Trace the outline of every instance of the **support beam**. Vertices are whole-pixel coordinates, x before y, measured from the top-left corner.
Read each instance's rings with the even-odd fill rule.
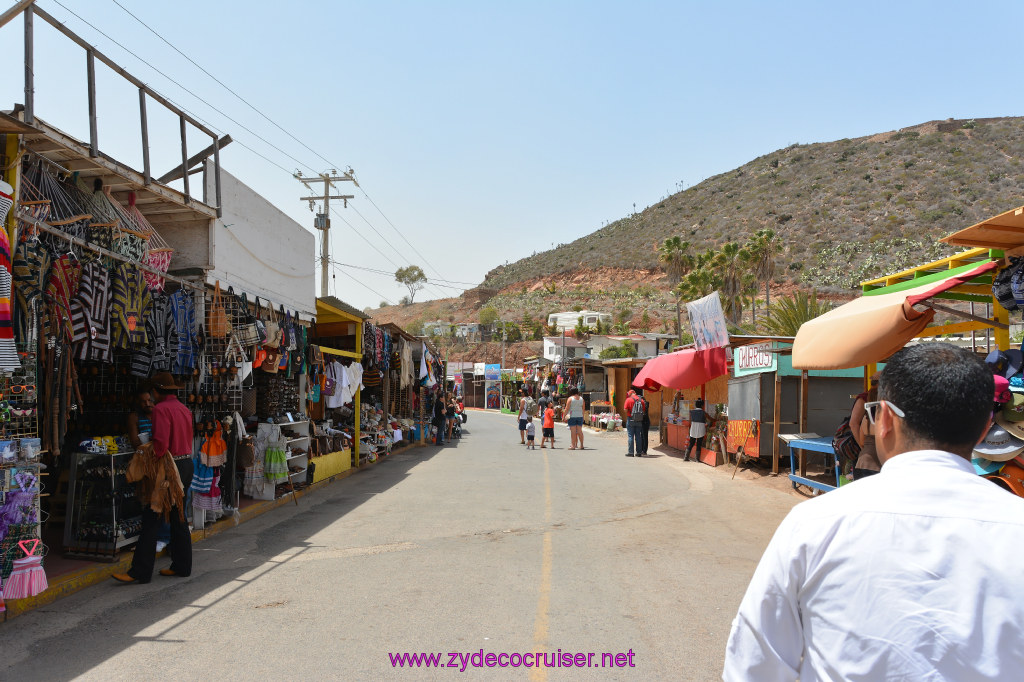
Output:
[[[776,475],[779,473],[779,442],[781,415],[782,377],[776,370],[774,380],[773,428],[772,453],[773,453],[772,468],[772,473]]]
[[[143,162],[143,176],[145,185],[149,186],[152,180],[151,169],[148,124],[146,105],[146,93],[144,89],[139,88],[140,114]]]
[[[184,114],[179,117],[180,123],[181,155],[182,161],[182,167],[188,169],[187,144],[187,124]],[[183,173],[182,177],[184,185],[184,197],[186,205],[191,203],[189,184],[189,177],[187,173]]]
[[[16,4],[3,12],[0,16],[0,27],[4,26],[18,15],[28,8],[29,5],[33,4],[34,0],[19,0]]]
[[[232,142],[231,135],[225,135],[203,150],[185,161],[185,167],[190,170],[199,163],[212,155],[219,158],[219,150]],[[157,178],[157,182],[165,184],[183,177],[183,173],[182,166],[180,165],[167,173]]]
[[[34,6],[29,3],[24,10],[24,66],[25,70],[24,77],[24,122],[30,125],[34,124],[34,53],[33,28]]]
[[[95,59],[93,50],[87,50],[87,78],[88,108],[90,139],[90,156],[94,158],[98,155],[98,133],[97,110],[95,68]]]

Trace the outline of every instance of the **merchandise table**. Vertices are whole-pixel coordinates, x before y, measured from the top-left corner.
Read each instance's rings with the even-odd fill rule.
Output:
[[[840,469],[835,462],[836,456],[830,438],[824,437],[802,438],[790,440],[780,436],[784,443],[789,447],[791,472],[789,477],[795,490],[801,484],[826,492],[838,488],[840,484]],[[836,478],[836,485],[834,486],[814,481],[802,476],[798,476],[796,472],[796,463],[793,450],[800,450],[800,470],[802,474],[805,470],[804,457],[804,451],[820,452],[826,455],[826,470],[829,460],[828,455],[831,455],[832,464]]]

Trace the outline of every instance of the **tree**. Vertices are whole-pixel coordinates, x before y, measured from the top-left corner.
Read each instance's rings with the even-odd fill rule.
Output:
[[[424,287],[427,278],[420,266],[412,265],[396,270],[395,280],[409,289],[409,303],[413,302],[416,292]]]
[[[724,299],[723,304],[724,313],[730,322],[738,324],[743,306],[742,298],[744,293],[743,276],[746,267],[751,259],[750,252],[735,242],[726,242],[715,258],[713,264],[721,279],[721,292]]]
[[[387,301],[383,300],[379,302],[378,308],[385,308],[390,306],[390,305]]]
[[[519,326],[511,322],[505,323],[506,338],[508,342],[518,342],[522,340],[522,332]]]
[[[581,315],[577,320],[577,324],[573,330],[573,334],[576,339],[581,341],[586,339],[593,331],[591,328],[584,325],[583,318]]]
[[[481,325],[490,326],[494,324],[498,321],[499,317],[498,311],[495,307],[488,305],[481,309],[479,315],[479,321]]]
[[[808,294],[798,290],[793,296],[780,298],[769,308],[762,325],[768,333],[778,336],[795,336],[802,324],[819,316],[832,309],[832,304],[826,301],[818,302],[815,291]]]
[[[776,265],[775,259],[782,247],[781,239],[773,230],[765,228],[758,231],[751,240],[748,248],[754,268],[754,274],[765,285],[765,307],[769,308],[771,304],[770,295],[770,283],[774,277]]]
[[[686,275],[691,271],[695,264],[695,260],[690,253],[691,244],[677,235],[666,239],[664,243],[658,248],[658,257],[668,277],[670,285],[675,288]],[[681,332],[681,296],[677,293],[675,297],[676,315],[676,335],[679,336]]]
[[[602,350],[598,356],[599,359],[626,358],[634,357],[634,349],[632,344],[629,340],[624,340],[617,346],[611,346]]]
[[[641,332],[650,332],[652,327],[652,322],[649,314],[647,310],[644,310],[639,323],[638,328]]]

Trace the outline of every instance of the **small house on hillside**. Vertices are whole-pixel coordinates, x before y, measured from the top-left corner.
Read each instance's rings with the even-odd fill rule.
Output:
[[[640,334],[630,335],[592,335],[587,344],[591,358],[597,358],[603,350],[613,347],[621,347],[625,341],[631,344],[633,350],[628,357],[640,358],[655,357],[658,353],[659,347],[657,339],[652,339]]]
[[[423,335],[428,336],[446,337],[451,335],[452,331],[452,326],[449,322],[441,320],[434,320],[436,321],[424,322],[423,325]]]
[[[553,361],[559,361],[563,355],[563,351],[566,359],[582,358],[588,351],[587,346],[579,341],[574,337],[565,334],[565,336],[547,337],[544,338],[544,346],[543,357],[548,360]]]
[[[559,331],[575,329],[581,317],[585,327],[595,327],[600,319],[602,324],[611,325],[614,317],[610,314],[587,310],[580,311],[571,311],[549,314],[547,321],[547,325],[554,325]]]

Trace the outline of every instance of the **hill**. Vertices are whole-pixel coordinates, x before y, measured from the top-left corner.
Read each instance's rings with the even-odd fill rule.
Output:
[[[599,270],[647,270],[658,268],[656,247],[668,237],[679,235],[701,250],[732,241],[744,241],[760,228],[772,228],[784,242],[776,275],[781,282],[837,290],[856,286],[859,281],[952,252],[935,243],[939,237],[1024,203],[1024,117],[936,121],[861,138],[814,144],[796,144],[758,158],[734,170],[713,177],[572,242],[489,271],[482,285],[498,290],[528,289],[554,276]]]

